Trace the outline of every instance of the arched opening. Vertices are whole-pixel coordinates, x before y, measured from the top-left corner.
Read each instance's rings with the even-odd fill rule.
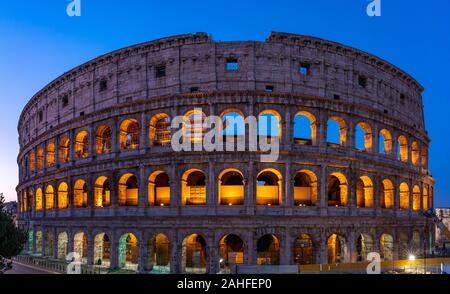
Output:
[[[313,264],[313,244],[311,236],[307,234],[301,234],[295,239],[293,248],[293,252],[294,264],[298,265],[302,265]]]
[[[135,235],[131,233],[126,234],[122,235],[119,241],[119,268],[135,271],[137,271],[138,267],[138,240]]]
[[[332,173],[328,178],[328,187],[327,191],[328,199],[328,206],[334,206],[338,207],[342,206],[346,206],[348,202],[348,186],[346,177],[340,173]]]
[[[53,167],[55,163],[55,144],[53,143],[49,143],[47,146],[47,167]]]
[[[184,239],[182,245],[182,272],[187,273],[206,273],[206,266],[207,256],[206,247],[207,245],[205,239],[200,235],[196,234],[192,234]]]
[[[63,182],[59,184],[58,191],[58,209],[64,209],[68,208],[68,187],[67,183]]]
[[[158,234],[149,241],[149,250],[151,254],[149,254],[151,260],[152,268],[152,273],[170,273],[170,242],[167,236],[163,234]]]
[[[192,169],[185,172],[182,178],[182,201],[183,205],[206,205],[206,178],[204,173],[200,170]]]
[[[416,256],[421,256],[423,253],[421,249],[421,237],[420,232],[416,231],[413,231],[412,235],[411,244],[411,251],[410,253]]]
[[[328,263],[330,264],[345,263],[347,260],[347,247],[345,238],[341,236],[336,234],[332,234],[328,239],[327,241],[328,253]]]
[[[139,148],[139,125],[137,120],[133,119],[126,119],[121,123],[120,130],[120,146],[121,150],[135,150]]]
[[[374,251],[374,246],[373,239],[370,235],[366,234],[360,234],[357,240],[356,248],[357,254],[357,261],[359,262],[363,262],[367,261],[367,256],[369,253]]]
[[[243,174],[239,170],[233,169],[228,169],[221,172],[219,176],[219,205],[244,205],[244,181]]]
[[[191,144],[197,144],[203,142],[203,138],[206,132],[206,123],[205,125],[206,116],[200,109],[195,109],[188,112],[184,115],[183,132],[183,142],[191,142]]]
[[[371,179],[367,176],[362,176],[357,180],[356,187],[356,204],[358,208],[372,208],[373,206],[373,184]]]
[[[316,205],[318,192],[317,177],[314,173],[308,170],[303,170],[296,173],[294,180],[294,206],[312,206]]]
[[[150,143],[156,146],[160,146],[169,145],[171,142],[171,129],[170,131],[171,124],[169,115],[164,113],[160,113],[153,116],[150,121],[149,130]]]
[[[87,206],[87,185],[85,181],[81,179],[80,179],[75,182],[74,189],[74,207],[77,208],[86,208]]]
[[[260,172],[257,176],[256,205],[265,205],[269,206],[274,205],[281,205],[282,187],[282,177],[280,172],[274,169],[267,169]]]
[[[221,118],[223,133],[224,142],[243,142],[245,134],[245,125],[244,116],[241,111],[232,109],[227,109],[221,114]]]
[[[258,115],[258,119],[257,130],[258,138],[267,138],[267,142],[271,142],[271,140],[276,140],[281,141],[282,133],[282,121],[281,117],[279,113],[273,110],[264,110]]]
[[[398,238],[399,244],[399,258],[400,260],[404,260],[407,259],[410,253],[409,246],[408,244],[409,240],[408,235],[402,232],[399,235],[399,240]]]
[[[48,185],[46,189],[46,193],[45,194],[46,199],[45,204],[46,210],[50,210],[54,209],[54,190],[53,186],[49,185]]]
[[[150,206],[170,206],[170,182],[169,177],[166,172],[160,171],[156,171],[150,175],[148,182],[148,202]]]
[[[86,263],[87,259],[87,235],[83,232],[79,232],[74,235],[74,251],[78,256],[80,258],[80,262],[82,263]]]
[[[426,147],[424,146],[422,146],[421,155],[421,159],[422,167],[423,169],[427,169],[428,165],[428,151]]]
[[[400,209],[406,210],[409,209],[409,199],[410,195],[409,186],[405,183],[401,183],[399,187],[400,203]]]
[[[43,148],[39,148],[37,151],[37,162],[38,170],[42,170],[44,167],[44,150]]]
[[[398,160],[400,160],[404,162],[407,162],[408,160],[408,142],[405,136],[401,135],[398,137],[397,152],[397,156]]]
[[[106,125],[102,125],[97,128],[96,137],[96,153],[100,155],[103,154],[107,154],[111,153],[112,149],[112,133],[110,127]]]
[[[29,199],[28,203],[29,211],[32,211],[36,209],[34,202],[34,192],[33,190],[29,190]]]
[[[68,236],[67,232],[60,232],[58,236],[58,243],[57,258],[61,260],[65,260],[68,253]]]
[[[372,147],[372,130],[369,124],[368,124],[364,122],[361,122],[357,124],[355,132],[355,147],[359,150],[371,151]]]
[[[419,211],[421,207],[420,208],[421,204],[420,202],[421,200],[421,194],[420,187],[417,185],[416,184],[413,188],[413,210],[415,211]]]
[[[94,241],[94,265],[109,268],[110,264],[110,254],[111,256],[110,247],[110,240],[107,234],[103,233],[100,233],[95,236]]]
[[[422,194],[423,200],[422,199],[423,204],[423,210],[428,210],[430,208],[429,201],[429,186],[426,184],[424,184],[423,187],[423,192],[422,190],[423,196]]]
[[[139,191],[138,186],[138,182],[137,178],[134,174],[129,173],[122,175],[122,176],[119,181],[119,194],[118,201],[120,206],[137,206],[138,204],[138,196],[139,198],[138,191]]]
[[[382,129],[379,134],[379,153],[382,154],[391,154],[392,152],[392,147],[393,143],[392,140],[392,136],[390,132],[386,129]]]
[[[414,140],[411,146],[411,158],[413,165],[418,165],[419,163],[420,152],[419,148],[419,144],[415,141]]]
[[[99,176],[101,177],[98,177],[95,183],[94,190],[94,206],[97,208],[105,207],[109,207],[110,205],[111,191],[110,183],[107,177],[103,176]]]
[[[294,118],[294,143],[301,145],[312,145],[316,143],[316,131],[317,127],[315,118],[310,112],[301,111],[296,114]]]
[[[387,234],[382,234],[380,238],[380,251],[381,259],[386,261],[387,260],[393,260],[393,238],[391,235]]]
[[[89,135],[87,131],[81,131],[76,135],[75,144],[75,154],[77,159],[81,159],[88,158],[89,154]]]
[[[344,146],[347,138],[347,129],[345,121],[340,117],[330,117],[327,123],[327,140],[328,146],[335,147],[340,146]]]
[[[60,148],[59,152],[60,160],[61,163],[65,163],[69,162],[70,150],[70,140],[66,137],[62,137],[60,141]]]
[[[390,209],[394,208],[394,187],[392,183],[389,179],[384,179],[381,184],[381,195],[380,200],[381,208]]]
[[[53,257],[53,253],[54,237],[52,232],[47,232],[45,238],[46,238],[45,243],[45,251],[44,249],[45,256]]]
[[[37,231],[36,230],[35,237],[36,246],[35,244],[36,252],[34,253],[38,254],[42,254],[43,252],[43,247],[42,249],[43,241],[43,234],[41,230]]]
[[[36,211],[42,211],[43,207],[43,193],[41,188],[38,188],[36,191],[36,205],[35,207]]]
[[[235,265],[239,265],[244,263],[244,243],[242,239],[238,236],[233,234],[230,234],[225,236],[221,239],[219,243],[220,265],[220,271],[223,273],[231,273]]]
[[[29,155],[30,161],[30,173],[34,173],[35,171],[35,154],[34,152],[30,152],[30,157]]]
[[[280,243],[278,239],[275,235],[270,234],[266,234],[258,239],[257,244],[257,265],[280,265]]]

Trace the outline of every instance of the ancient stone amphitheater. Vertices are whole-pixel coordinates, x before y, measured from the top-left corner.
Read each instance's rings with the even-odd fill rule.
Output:
[[[73,69],[53,81],[35,95],[24,108],[19,120],[20,150],[18,157],[20,180],[17,190],[20,207],[19,224],[30,231],[26,249],[31,253],[64,260],[67,253],[77,252],[83,263],[112,268],[122,268],[144,272],[230,272],[240,265],[281,265],[342,263],[365,261],[368,252],[377,251],[383,260],[402,259],[412,253],[419,255],[430,247],[433,226],[421,216],[421,211],[433,207],[433,181],[428,169],[428,146],[430,141],[425,128],[420,84],[400,69],[377,57],[345,45],[313,37],[274,32],[264,41],[215,42],[205,33],[179,35],[132,46],[103,55]],[[273,162],[261,160],[262,151],[173,151],[171,144],[171,119],[181,115],[187,119],[181,127],[192,144],[201,143],[206,131],[202,120],[211,115],[219,116],[224,123],[223,142],[235,147],[248,136],[248,128],[241,125],[246,117],[264,118],[276,127],[274,131],[263,133],[265,128],[258,123],[258,136],[280,141],[279,159]],[[230,127],[227,123],[231,116],[237,122]]]

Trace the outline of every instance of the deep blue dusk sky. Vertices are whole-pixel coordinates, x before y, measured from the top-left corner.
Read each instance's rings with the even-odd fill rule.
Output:
[[[450,174],[450,127],[447,122],[450,109],[450,98],[448,69],[450,65],[450,0],[423,1],[415,0],[382,0],[382,17],[369,18],[366,13],[367,0],[343,0],[245,1],[164,1],[142,0],[117,1],[97,0],[82,0],[82,17],[69,18],[66,13],[67,0],[44,0],[20,1],[0,1],[0,128],[2,141],[0,147],[0,192],[4,192],[8,200],[16,199],[17,170],[16,159],[18,151],[16,124],[21,110],[32,95],[49,82],[66,71],[101,54],[126,46],[162,37],[183,33],[208,32],[217,41],[236,40],[264,40],[272,30],[317,36],[350,45],[376,55],[398,66],[417,79],[426,89],[423,95],[427,129],[432,140],[430,152],[430,169],[437,182],[435,192],[436,206],[450,206],[450,182],[447,178]]]

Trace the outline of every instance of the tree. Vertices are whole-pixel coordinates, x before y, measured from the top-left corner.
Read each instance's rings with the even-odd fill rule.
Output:
[[[24,246],[27,237],[27,233],[21,229],[17,228],[14,222],[14,218],[11,212],[7,211],[5,207],[5,200],[3,194],[4,193],[0,193],[0,272],[6,270],[6,263],[5,258],[9,259],[10,258],[19,254],[22,250]]]

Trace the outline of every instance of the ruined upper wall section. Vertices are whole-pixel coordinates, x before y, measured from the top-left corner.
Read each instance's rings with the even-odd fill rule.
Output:
[[[424,123],[421,93],[423,89],[414,79],[401,70],[377,57],[356,49],[337,43],[313,37],[281,33],[271,33],[265,42],[248,41],[230,42],[214,42],[206,33],[196,33],[165,38],[125,48],[103,55],[75,68],[56,79],[36,94],[24,108],[19,121],[20,144],[24,144],[55,126],[87,114],[123,103],[190,92],[195,89],[201,92],[240,91],[265,91],[269,85],[276,93],[289,93],[329,99],[334,103],[342,102],[371,107],[375,111],[395,117],[403,123],[424,132]],[[238,60],[238,71],[227,71],[225,64],[229,59]],[[309,75],[305,76],[299,73],[299,67],[305,64],[309,66]],[[358,81],[361,76],[366,79],[366,87],[361,87]],[[159,78],[156,72],[164,66],[165,75]]]

